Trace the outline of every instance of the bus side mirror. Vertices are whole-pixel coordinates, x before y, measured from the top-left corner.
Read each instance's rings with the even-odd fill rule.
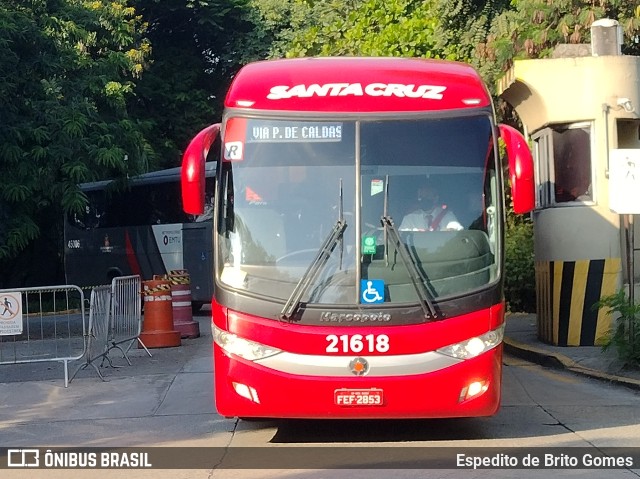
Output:
[[[500,124],[499,126],[501,137],[505,143],[509,167],[509,173],[514,212],[518,214],[522,214],[532,211],[535,206],[535,184],[533,158],[527,143],[523,135],[516,129],[508,125]]]
[[[220,130],[220,124],[213,124],[200,131],[191,141],[184,153],[181,169],[181,185],[183,209],[186,213],[196,215],[204,213],[205,193],[205,162],[211,146],[214,142],[219,134]]]

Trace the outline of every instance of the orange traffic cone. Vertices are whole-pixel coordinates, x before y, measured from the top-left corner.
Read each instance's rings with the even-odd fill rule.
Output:
[[[173,270],[166,276],[171,284],[171,289],[173,316],[173,324],[175,329],[181,332],[181,338],[196,338],[200,336],[199,323],[193,320],[192,302],[192,298],[190,282],[190,276],[186,270]]]
[[[181,333],[175,330],[173,324],[173,317],[171,291],[171,285],[168,280],[160,279],[156,279],[148,281],[144,281],[142,293],[144,298],[143,330],[140,336],[141,341],[149,348],[175,347],[181,345]]]

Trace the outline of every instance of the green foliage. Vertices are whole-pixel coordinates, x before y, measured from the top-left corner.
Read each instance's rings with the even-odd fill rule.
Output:
[[[293,0],[286,2],[271,0],[249,0],[250,10],[247,19],[255,28],[243,37],[239,51],[242,63],[266,57],[276,58],[286,57],[334,55],[401,56],[460,59],[460,53],[452,40],[458,40],[469,31],[469,23],[476,22],[476,16],[484,8],[476,2],[463,0],[452,2],[445,0],[393,0],[385,2],[378,0],[355,0],[343,1],[331,0],[320,2],[309,0]]]
[[[246,0],[0,0],[0,93],[4,102],[0,114],[0,243],[0,271],[25,271],[24,264],[42,269],[41,258],[54,256],[59,264],[62,248],[62,213],[81,210],[87,199],[78,189],[78,183],[108,178],[123,179],[155,168],[179,165],[182,150],[196,130],[219,119],[224,90],[239,65],[235,39],[243,36],[254,25],[246,21]],[[12,284],[27,284],[20,280]]]
[[[507,186],[505,192],[505,203],[506,207],[505,224],[505,297],[508,309],[512,312],[527,312],[532,313],[536,312],[535,258],[534,253],[534,239],[533,224],[530,216],[515,214],[509,181],[505,179]],[[502,143],[500,149],[500,155],[505,158],[506,152]],[[508,167],[504,166],[504,177],[509,178]]]
[[[441,52],[435,51],[435,39],[434,34],[435,20],[430,13],[432,5],[430,1],[401,0],[366,0],[361,2],[355,2],[351,7],[346,3],[347,8],[329,24],[324,20],[325,16],[315,17],[319,20],[313,29],[297,31],[286,54],[291,57],[302,56],[353,55],[372,56],[400,56],[433,58],[441,56]]]
[[[614,294],[603,298],[593,306],[593,309],[606,309],[608,315],[615,316],[613,328],[604,339],[603,351],[614,347],[619,358],[623,361],[625,365],[639,367],[640,365],[640,304],[632,304],[623,289]]]
[[[156,167],[179,166],[182,152],[196,131],[220,119],[225,90],[243,54],[235,48],[252,25],[244,18],[248,15],[245,0],[135,0],[136,9],[147,24],[147,36],[153,48],[151,62],[136,85],[135,100],[131,105],[131,115],[146,121],[152,134],[147,137],[157,157]]]
[[[144,66],[151,48],[144,36],[144,24],[125,0],[98,1],[66,0],[50,1],[0,0],[0,94],[4,102],[0,117],[0,203],[6,220],[0,232],[0,261],[12,258],[43,232],[41,216],[62,218],[62,209],[76,210],[84,206],[84,198],[77,188],[77,183],[107,176],[126,176],[148,170],[149,152],[142,125],[128,117],[127,103],[133,92],[134,83]]]
[[[479,2],[467,0],[437,0],[434,9],[437,20],[436,37],[440,40],[438,45],[445,53],[445,57],[449,59],[467,62],[477,67],[477,46],[483,43],[489,33],[492,23],[497,16],[509,7],[509,0],[488,0]]]
[[[4,240],[0,245],[0,257],[9,257],[14,251],[18,251],[23,249],[33,240],[39,235],[40,229],[30,216],[24,215],[17,215],[4,220],[8,222],[3,224],[4,231],[0,230]]]
[[[640,9],[636,3],[625,0],[603,0],[595,2],[590,0],[553,0],[512,0],[510,8],[504,10],[492,23],[490,31],[485,41],[477,44],[475,64],[490,83],[510,68],[515,59],[550,57],[555,46],[564,43],[590,43],[590,26],[596,19],[609,18],[618,20],[623,27],[624,39],[623,54],[640,55]]]
[[[322,1],[300,0],[281,1],[269,0],[249,0],[250,10],[246,20],[255,26],[251,32],[243,37],[241,47],[237,48],[243,63],[265,57],[284,57],[334,55],[406,56],[470,61],[474,59],[477,44],[484,41],[489,31],[492,20],[509,5],[509,0],[491,0],[480,2],[469,0],[393,0],[384,2],[377,0]]]
[[[530,220],[513,215],[516,221],[507,221],[507,225],[505,237],[505,296],[508,309],[513,312],[535,312],[536,308],[535,270],[534,259],[533,226]]]

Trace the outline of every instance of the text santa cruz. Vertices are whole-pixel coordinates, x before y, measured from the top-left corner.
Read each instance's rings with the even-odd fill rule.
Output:
[[[306,98],[316,96],[320,97],[353,96],[392,97],[390,96],[413,98],[415,99],[420,98],[440,100],[444,97],[442,93],[446,90],[445,86],[405,84],[385,83],[371,83],[363,86],[361,83],[330,83],[326,84],[316,84],[306,85],[302,84],[293,86],[279,85],[271,88],[267,98],[273,100],[287,99],[295,97]]]

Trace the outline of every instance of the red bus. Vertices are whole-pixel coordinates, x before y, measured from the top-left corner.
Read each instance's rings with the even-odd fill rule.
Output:
[[[257,62],[244,67],[235,78],[227,94],[222,122],[201,130],[184,153],[182,169],[183,203],[186,213],[200,214],[204,204],[204,164],[210,150],[218,164],[214,210],[214,288],[212,308],[215,401],[219,414],[230,417],[323,418],[427,418],[494,415],[500,405],[504,314],[504,182],[497,138],[505,140],[515,212],[531,211],[534,201],[532,157],[523,136],[511,127],[496,124],[491,98],[479,75],[469,66],[455,62],[390,58],[306,58]]]

